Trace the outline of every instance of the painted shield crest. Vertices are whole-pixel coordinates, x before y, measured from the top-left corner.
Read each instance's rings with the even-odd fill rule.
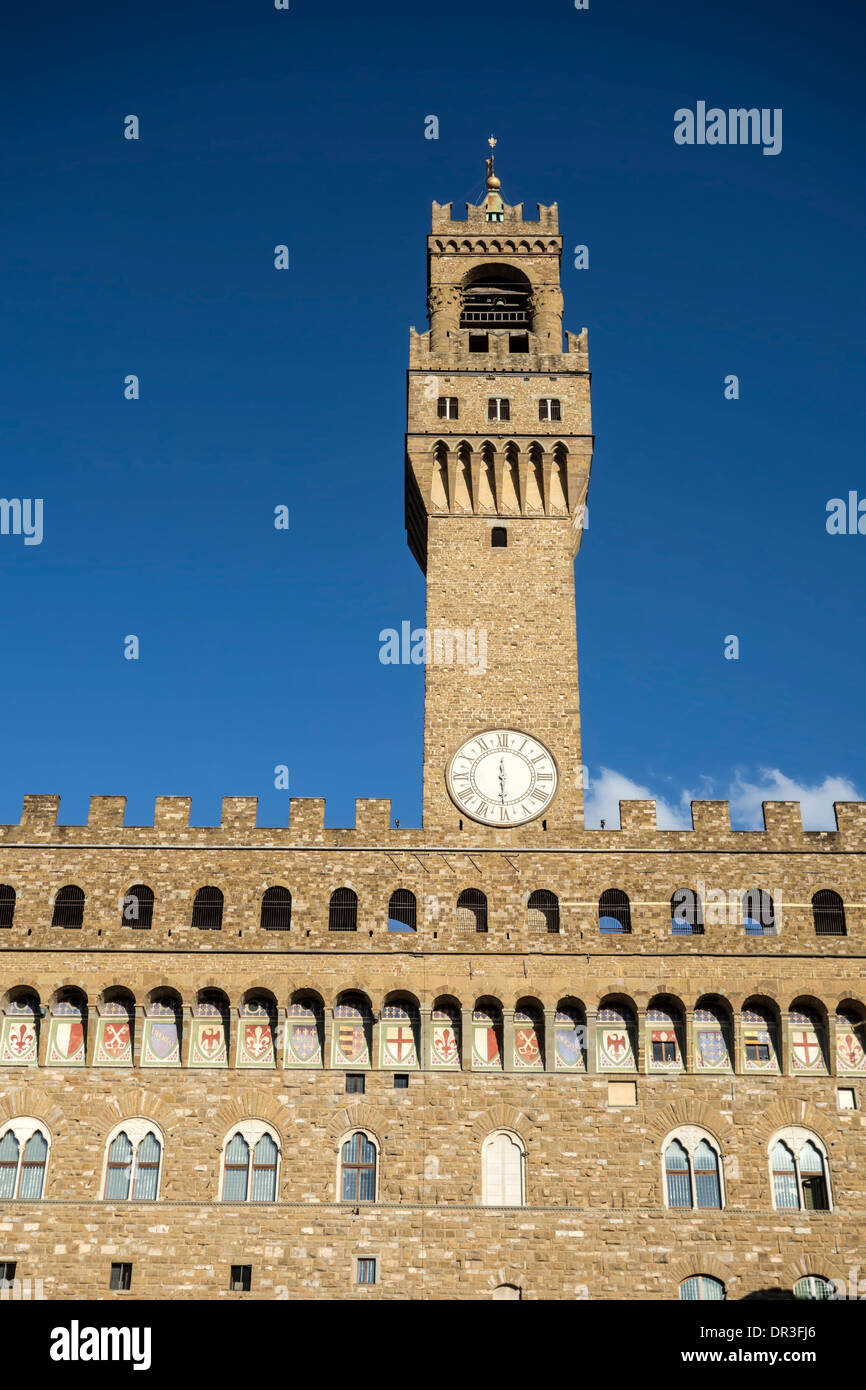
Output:
[[[384,1047],[388,1060],[403,1065],[414,1062],[415,1042],[411,1026],[407,1023],[386,1025],[384,1032]]]
[[[110,1020],[105,1023],[103,1038],[103,1049],[110,1057],[115,1058],[123,1056],[130,1046],[130,1026],[128,1022],[114,1022]]]
[[[837,1050],[840,1070],[847,1071],[863,1070],[866,1062],[866,1054],[856,1034],[851,1031],[837,1033]]]
[[[6,1039],[7,1052],[12,1060],[25,1060],[36,1053],[37,1038],[35,1024],[19,1019],[13,1019],[9,1021]]]
[[[295,1023],[290,1030],[290,1048],[296,1059],[303,1062],[310,1060],[319,1053],[319,1038],[318,1029],[315,1023]]]
[[[519,1066],[532,1067],[539,1066],[541,1062],[540,1046],[537,1034],[534,1026],[516,1026],[514,1037],[515,1060]]]
[[[154,1057],[161,1061],[168,1059],[177,1051],[178,1043],[177,1025],[175,1021],[166,1019],[152,1022],[149,1031],[149,1048]]]
[[[269,1057],[272,1049],[272,1038],[270,1024],[245,1023],[244,1028],[244,1050],[253,1061],[260,1062]]]
[[[632,1065],[630,1038],[624,1025],[616,1028],[603,1028],[601,1034],[601,1042],[602,1064],[608,1068],[622,1068]]]
[[[84,1029],[83,1022],[77,1021],[60,1020],[55,1025],[52,1044],[52,1053],[64,1062],[74,1059],[84,1046]]]
[[[813,1070],[823,1069],[823,1057],[816,1033],[812,1030],[800,1030],[792,1033],[792,1047],[795,1068]]]
[[[727,1069],[729,1065],[728,1051],[723,1031],[719,1029],[703,1029],[697,1032],[697,1053],[699,1066],[705,1069]]]
[[[351,1062],[359,1061],[366,1054],[366,1040],[363,1024],[340,1023],[338,1033],[338,1047],[344,1058]]]
[[[491,1065],[498,1059],[499,1051],[498,1040],[495,1027],[489,1025],[481,1026],[476,1025],[474,1029],[474,1050],[482,1065]]]
[[[572,1027],[556,1027],[556,1063],[559,1068],[570,1068],[583,1065],[583,1055],[584,1029],[580,1025]]]
[[[432,1049],[434,1063],[451,1066],[457,1064],[459,1052],[456,1034],[454,1028],[447,1026],[433,1026]]]

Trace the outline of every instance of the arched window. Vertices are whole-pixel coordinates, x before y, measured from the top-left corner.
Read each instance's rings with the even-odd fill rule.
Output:
[[[129,888],[123,899],[121,924],[135,928],[148,929],[152,927],[153,919],[154,897],[153,891],[148,885],[136,884]]]
[[[332,1066],[339,1068],[345,1067],[355,1070],[370,1067],[370,1046],[372,1034],[372,1013],[369,1001],[365,995],[357,992],[347,992],[339,996],[334,1012],[332,1055]]]
[[[254,991],[249,994],[239,1008],[236,1066],[246,1068],[273,1068],[276,1064],[275,1037],[276,1033],[276,1010],[273,998],[264,991]]]
[[[843,899],[839,893],[833,890],[820,890],[813,895],[812,900],[813,916],[816,935],[830,935],[845,936],[847,932]]]
[[[417,901],[414,893],[406,889],[398,889],[390,896],[388,911],[388,931],[401,932],[415,931],[417,927]]]
[[[17,988],[5,1006],[0,1033],[0,1065],[37,1065],[38,1051],[41,1010],[39,998],[33,991]]]
[[[117,990],[106,997],[100,1008],[97,1024],[97,1034],[94,1055],[94,1065],[133,1066],[134,1020],[134,999],[128,992]]]
[[[497,1000],[482,998],[477,1001],[473,1014],[472,1065],[475,1070],[502,1070],[502,1012]]]
[[[560,912],[558,896],[549,890],[542,889],[531,892],[527,905],[528,925],[531,930],[553,934],[558,934],[560,930]]]
[[[67,928],[81,928],[83,924],[84,907],[86,901],[84,892],[80,887],[73,885],[67,885],[59,889],[55,899],[52,921],[52,925]]]
[[[586,1070],[587,1036],[585,1011],[578,1003],[565,999],[557,1004],[554,1023],[555,1039],[555,1070]]]
[[[680,1300],[689,1301],[693,1300],[704,1301],[723,1301],[726,1296],[725,1287],[722,1281],[714,1277],[705,1275],[695,1275],[686,1279],[680,1284],[679,1291]]]
[[[380,1067],[402,1071],[418,1068],[418,1035],[419,1031],[418,1010],[414,1002],[406,999],[387,1000],[382,1010],[380,1028]]]
[[[482,1149],[482,1205],[496,1207],[515,1207],[524,1205],[525,1169],[525,1153],[522,1141],[517,1135],[507,1131],[501,1131],[490,1135],[485,1139]]]
[[[675,891],[671,899],[671,921],[673,934],[704,934],[703,910],[700,897],[694,890],[683,888]]]
[[[772,896],[765,890],[755,888],[744,894],[743,903],[743,912],[746,935],[776,934],[775,911]]]
[[[775,1018],[771,1009],[768,1005],[759,1000],[747,1000],[742,1009],[743,1033],[743,1062],[745,1071],[779,1071],[778,1034]]]
[[[349,1202],[374,1202],[376,1198],[377,1150],[373,1141],[365,1132],[358,1131],[350,1136],[342,1145],[340,1183],[340,1199]]]
[[[866,1071],[866,1028],[862,1007],[852,1002],[838,1006],[836,1013],[836,1032],[837,1070],[841,1073],[861,1073]]]
[[[818,1010],[807,1000],[794,1000],[789,1012],[789,1025],[793,1070],[798,1073],[827,1073],[827,1061],[825,1047],[825,1030],[822,1018]]]
[[[291,921],[292,896],[289,889],[283,886],[274,886],[267,889],[263,895],[261,904],[260,927],[269,930],[290,931]]]
[[[833,1281],[816,1275],[808,1275],[798,1280],[793,1287],[794,1298],[801,1299],[818,1300],[835,1299],[837,1294],[836,1287]]]
[[[488,908],[486,895],[480,890],[472,888],[464,890],[460,893],[457,902],[457,930],[463,932],[486,933],[488,929]]]
[[[523,999],[518,1002],[514,1015],[513,1067],[517,1071],[544,1070],[543,1040],[543,1012],[537,1001],[530,999]]]
[[[163,1144],[154,1126],[146,1120],[133,1119],[125,1122],[110,1141],[108,1147],[104,1186],[104,1200],[157,1200]]]
[[[492,1295],[493,1301],[521,1301],[521,1289],[517,1286],[508,1284],[504,1284],[495,1287]]]
[[[147,1005],[140,1061],[141,1066],[181,1066],[181,1024],[182,1016],[180,999],[171,990],[158,990]]]
[[[611,889],[603,892],[599,900],[599,928],[602,933],[631,933],[630,904],[628,895],[620,889]]]
[[[329,931],[357,931],[357,894],[351,888],[343,887],[332,892],[329,907],[329,920],[328,927]]]
[[[49,1147],[48,1131],[37,1120],[27,1117],[19,1117],[0,1127],[0,1200],[39,1200],[43,1194]]]
[[[670,1137],[664,1150],[666,1204],[669,1208],[722,1209],[721,1165],[719,1153],[712,1138],[695,1126],[685,1126]]]
[[[246,1120],[234,1128],[226,1137],[223,1154],[222,1200],[226,1202],[273,1202],[277,1199],[280,1156],[279,1136],[269,1125],[257,1120]]]
[[[16,900],[16,893],[14,887],[4,884],[0,888],[0,928],[11,927],[13,923]]]
[[[435,1000],[431,1015],[430,1038],[430,1064],[432,1068],[461,1069],[461,1011],[458,1001],[448,997],[443,997]]]
[[[730,1013],[726,1003],[716,996],[702,996],[697,1002],[694,1015],[695,1025],[695,1058],[697,1071],[728,1072],[732,1071],[732,1033]]]
[[[206,989],[199,992],[193,1012],[189,1065],[197,1067],[224,1067],[228,1066],[229,1010],[228,999],[221,990]]]
[[[636,1067],[634,1050],[636,1037],[635,1014],[629,1003],[615,999],[603,999],[597,1014],[597,1064],[599,1071],[635,1071]]]
[[[75,987],[60,990],[51,1011],[46,1066],[84,1066],[86,1058],[87,1003],[84,994]]]
[[[830,1210],[829,1182],[826,1153],[818,1137],[802,1127],[793,1126],[781,1132],[770,1144],[770,1163],[774,1208],[781,1210]]]
[[[199,889],[196,893],[193,906],[191,923],[193,927],[204,929],[221,929],[222,924],[224,900],[222,891],[218,888],[213,886],[206,886]]]
[[[683,1025],[682,1012],[676,1001],[665,996],[658,996],[650,1000],[646,1013],[646,1053],[648,1070],[665,1072],[682,1070],[682,1043]]]

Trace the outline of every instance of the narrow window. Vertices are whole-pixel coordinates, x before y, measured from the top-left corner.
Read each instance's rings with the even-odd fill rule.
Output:
[[[488,421],[510,421],[510,400],[507,398],[500,398],[489,398],[488,403]]]
[[[484,893],[476,889],[467,889],[460,893],[457,902],[457,922],[458,930],[479,933],[486,933],[488,929],[487,912],[487,899]]]
[[[125,1132],[121,1131],[112,1142],[109,1152],[106,1177],[105,1196],[106,1200],[116,1199],[125,1200],[129,1196],[133,1156],[133,1145]]]
[[[111,1291],[129,1291],[131,1287],[132,1263],[111,1263],[109,1287]]]
[[[341,1185],[342,1201],[371,1202],[375,1200],[376,1169],[376,1150],[374,1144],[365,1134],[359,1132],[352,1135],[343,1145],[342,1158],[342,1181]]]
[[[0,1141],[0,1199],[14,1199],[17,1183],[19,1156],[19,1144],[15,1134],[9,1129]]]
[[[491,544],[492,548],[507,548],[507,527],[495,526],[491,528]]]
[[[127,925],[134,928],[151,929],[153,920],[154,898],[153,890],[147,885],[137,884],[130,887],[123,899],[121,925]]]
[[[251,1200],[271,1202],[276,1200],[277,1161],[278,1153],[277,1146],[270,1135],[265,1134],[259,1140],[253,1153]]]
[[[15,1280],[16,1268],[16,1261],[0,1261],[0,1290],[12,1288]]]
[[[539,420],[542,422],[559,422],[561,419],[561,409],[560,400],[556,398],[542,398],[539,402]]]
[[[439,397],[437,407],[438,418],[453,419],[458,419],[458,398],[450,397]]]
[[[809,1140],[800,1152],[800,1169],[804,1210],[827,1210],[829,1206],[823,1157],[815,1145]]]
[[[16,899],[15,889],[9,885],[0,885],[0,928],[11,927],[13,923]]]
[[[847,935],[843,900],[839,894],[832,890],[821,890],[813,895],[812,902],[815,931],[817,935],[832,935],[843,936]]]
[[[267,889],[263,895],[261,907],[260,926],[264,929],[269,930],[290,931],[292,899],[290,890],[282,886],[275,886]]]
[[[82,928],[83,920],[85,901],[85,895],[82,889],[74,885],[66,885],[59,890],[55,899],[52,925],[67,928]]]
[[[510,1133],[500,1132],[488,1137],[484,1144],[482,1155],[482,1200],[484,1206],[522,1206],[524,1202],[524,1151],[518,1139]]]
[[[329,906],[329,931],[357,931],[357,895],[352,889],[343,887],[336,890],[332,893]]]
[[[470,334],[469,339],[469,351],[472,353],[487,353],[489,349],[488,342],[488,334]]]
[[[346,1093],[351,1094],[365,1094],[365,1075],[347,1073],[346,1078]]]
[[[247,1292],[251,1291],[251,1282],[252,1266],[248,1265],[232,1264],[230,1270],[230,1291],[235,1292]]]
[[[409,1085],[409,1078],[408,1074],[394,1073],[394,1089],[408,1089]]]
[[[133,1196],[135,1200],[156,1200],[157,1196],[161,1149],[161,1145],[153,1132],[148,1132],[139,1143],[136,1158]]]
[[[223,1190],[223,1201],[246,1201],[247,1197],[249,1172],[249,1147],[241,1133],[236,1133],[232,1138],[226,1151]]]
[[[558,934],[560,930],[560,918],[559,901],[555,893],[549,890],[535,890],[530,895],[527,906],[528,924],[531,929],[552,934]]]
[[[691,1208],[692,1201],[688,1154],[680,1142],[674,1138],[669,1144],[665,1154],[665,1168],[667,1185],[668,1207],[673,1208]]]
[[[694,1152],[695,1205],[700,1209],[721,1209],[721,1193],[718,1160],[716,1153],[706,1140],[701,1140]]]
[[[191,923],[193,927],[204,929],[221,929],[222,923],[224,898],[221,890],[212,886],[207,886],[199,889],[195,895]]]
[[[799,1208],[796,1167],[792,1151],[781,1141],[774,1146],[771,1159],[772,1167],[774,1202],[775,1207],[780,1210],[791,1209],[795,1210]]]
[[[630,906],[628,895],[619,889],[611,889],[602,893],[599,902],[599,928],[602,933],[631,933]]]
[[[376,1283],[376,1260],[372,1258],[358,1258],[356,1266],[356,1280],[357,1284],[371,1285]]]
[[[399,932],[415,931],[417,927],[417,901],[414,893],[405,889],[400,889],[392,893],[389,903],[388,914],[388,930]]]

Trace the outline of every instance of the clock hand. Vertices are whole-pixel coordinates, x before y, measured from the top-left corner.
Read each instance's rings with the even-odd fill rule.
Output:
[[[504,803],[506,792],[505,793],[506,778],[504,757],[500,759],[499,770],[500,800]]]

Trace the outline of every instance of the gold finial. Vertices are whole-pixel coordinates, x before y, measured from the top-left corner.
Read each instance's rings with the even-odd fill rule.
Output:
[[[494,172],[494,149],[498,141],[492,134],[487,141],[491,149],[491,155],[486,161],[487,186],[488,190],[498,190],[500,187],[500,182]]]

